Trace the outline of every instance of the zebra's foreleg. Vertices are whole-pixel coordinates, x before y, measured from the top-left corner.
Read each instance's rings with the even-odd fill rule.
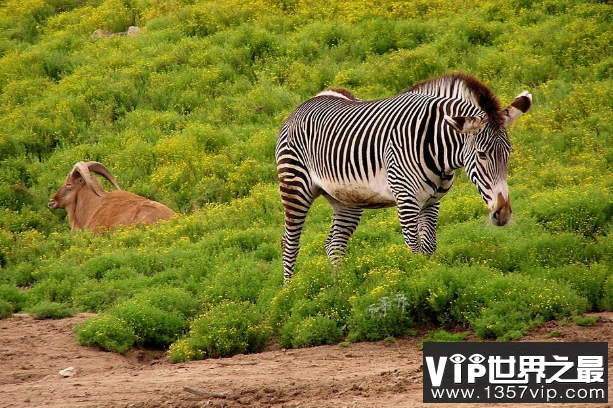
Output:
[[[284,270],[284,278],[286,281],[290,279],[294,272],[294,268],[300,247],[300,237],[307,214],[316,195],[311,192],[309,182],[305,181],[291,185],[285,179],[286,183],[281,182],[281,196],[285,212],[285,229],[281,244]],[[304,187],[300,186],[302,183]]]
[[[327,254],[333,265],[337,265],[339,259],[343,257],[349,240],[359,224],[363,211],[361,208],[336,205],[332,202],[331,203],[334,212],[334,216],[330,232],[324,246]]]
[[[419,237],[418,222],[419,214],[421,209],[419,204],[415,200],[407,199],[397,199],[398,207],[398,215],[406,245],[410,247],[413,253],[421,253],[421,246]]]
[[[436,232],[440,202],[437,202],[429,206],[422,208],[418,217],[418,232],[420,239],[421,252],[430,255],[436,251],[437,247],[437,241]]]

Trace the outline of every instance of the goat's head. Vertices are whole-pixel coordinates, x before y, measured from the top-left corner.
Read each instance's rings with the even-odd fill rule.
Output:
[[[93,180],[91,174],[93,172],[101,175],[111,183],[116,189],[120,190],[120,188],[109,170],[99,162],[92,161],[90,162],[78,162],[68,175],[63,185],[49,201],[47,206],[51,209],[63,209],[72,204],[76,203],[77,197],[80,189],[87,185],[97,196],[103,196],[104,192],[98,183]]]

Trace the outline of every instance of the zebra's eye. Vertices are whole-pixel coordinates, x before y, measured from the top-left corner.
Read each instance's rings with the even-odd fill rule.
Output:
[[[484,160],[487,158],[487,154],[483,151],[477,151],[477,156],[478,154],[479,159]]]

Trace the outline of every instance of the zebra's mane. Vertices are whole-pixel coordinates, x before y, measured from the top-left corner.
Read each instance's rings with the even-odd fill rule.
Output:
[[[447,74],[421,82],[413,86],[405,92],[417,92],[435,96],[444,96],[462,99],[484,111],[493,125],[501,126],[503,123],[503,116],[500,103],[495,95],[488,87],[472,76],[460,73]]]
[[[319,96],[329,96],[347,99],[353,101],[361,101],[356,96],[349,91],[347,89],[335,87],[330,87],[316,95],[316,97]]]

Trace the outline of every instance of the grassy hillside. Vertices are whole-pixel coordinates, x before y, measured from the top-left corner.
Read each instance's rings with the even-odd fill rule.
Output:
[[[414,323],[463,324],[482,337],[513,339],[547,320],[571,317],[589,310],[613,310],[613,7],[610,1],[471,1],[253,0],[249,1],[109,0],[6,0],[0,11],[0,317],[22,309],[47,318],[79,310],[100,314],[76,330],[79,341],[122,353],[133,345],[168,347],[174,361],[258,350],[274,338],[287,348],[409,334]],[[463,173],[441,205],[438,252],[432,257],[414,256],[404,246],[395,209],[368,211],[349,245],[346,260],[340,268],[331,268],[323,249],[332,214],[325,200],[318,201],[307,220],[294,280],[283,288],[280,248],[284,217],[277,191],[273,151],[278,127],[296,105],[329,86],[345,86],[363,99],[388,97],[427,77],[458,70],[476,75],[507,104],[523,89],[533,93],[534,107],[509,131],[514,147],[510,165],[509,188],[514,211],[513,223],[499,230],[486,223],[487,208]],[[174,220],[149,228],[122,229],[102,236],[70,231],[65,215],[48,211],[45,204],[79,160],[98,160],[110,168],[123,188],[167,204],[180,214]],[[143,28],[140,36],[89,39],[94,30],[126,31],[131,24]]]

